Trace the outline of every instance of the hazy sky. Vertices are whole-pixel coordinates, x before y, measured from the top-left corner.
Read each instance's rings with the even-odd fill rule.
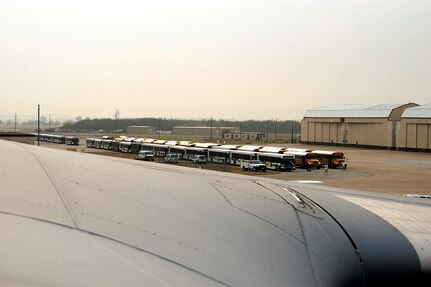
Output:
[[[42,106],[42,114],[57,117],[114,117],[115,110],[119,108],[121,117],[151,117],[249,119],[301,119],[307,109],[329,104],[374,103],[401,103],[414,102],[422,104],[431,102],[431,0],[386,1],[372,0],[306,1],[236,0],[108,1],[42,1],[0,0],[0,117],[16,114],[22,117],[37,114],[37,103]]]

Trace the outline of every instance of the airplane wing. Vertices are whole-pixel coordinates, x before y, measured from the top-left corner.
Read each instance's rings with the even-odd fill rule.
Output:
[[[4,141],[0,141],[0,286],[428,286],[431,279],[431,203],[426,200],[340,189],[166,165],[50,149]]]

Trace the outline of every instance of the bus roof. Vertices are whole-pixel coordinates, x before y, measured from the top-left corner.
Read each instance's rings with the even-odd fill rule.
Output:
[[[217,147],[219,149],[227,149],[231,150],[236,149],[241,146],[233,145],[222,145]]]
[[[238,147],[238,150],[253,151],[257,151],[263,147],[261,146],[249,145],[246,145]]]
[[[165,145],[168,145],[173,146],[178,145],[178,141],[174,141],[173,140],[165,142]]]
[[[304,151],[287,151],[282,154],[285,154],[297,156],[306,156],[306,155],[311,153]]]
[[[102,136],[102,139],[108,139],[109,140],[114,138],[111,136]]]
[[[195,146],[193,145],[195,144],[190,141],[181,141],[180,140],[179,145],[184,146],[189,146],[187,147]]]
[[[219,145],[220,144],[210,143],[195,143],[195,147],[210,148],[214,147],[218,147]]]
[[[312,152],[317,154],[328,155],[343,154],[342,152],[331,151],[319,150],[313,150]]]
[[[286,148],[285,151],[294,152],[309,152],[313,150],[309,149],[295,148],[294,148]]]
[[[285,149],[286,148],[276,147],[264,146],[266,147],[262,147],[259,151],[261,152],[272,153],[280,153],[284,151]]]

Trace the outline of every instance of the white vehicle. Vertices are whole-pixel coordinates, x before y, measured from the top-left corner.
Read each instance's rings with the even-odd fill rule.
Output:
[[[192,160],[193,160],[194,163],[206,163],[207,160],[205,155],[195,155]]]
[[[245,161],[241,162],[241,169],[246,171],[249,170],[256,171],[261,170],[264,172],[266,172],[267,166],[266,168],[266,164],[263,163],[259,160],[243,160]]]
[[[152,151],[146,150],[143,150],[139,151],[137,157],[135,158],[139,160],[154,161],[154,153]]]
[[[178,163],[179,161],[179,159],[178,154],[170,153],[168,153],[165,157],[165,162],[168,163]]]

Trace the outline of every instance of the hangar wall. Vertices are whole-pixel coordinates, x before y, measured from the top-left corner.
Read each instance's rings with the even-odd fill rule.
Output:
[[[403,119],[401,122],[400,133],[400,137],[397,146],[400,149],[410,150],[425,151],[431,151],[431,119]]]
[[[303,142],[340,144],[346,144],[372,146],[388,146],[388,138],[392,127],[392,123],[381,119],[368,119],[364,120],[352,119],[346,119],[342,122],[336,122],[338,119],[321,119],[309,118],[303,122],[301,137]],[[331,122],[324,122],[329,120]]]
[[[395,149],[399,146],[400,140],[400,136],[403,132],[404,127],[401,123],[401,117],[406,109],[417,107],[419,105],[412,103],[401,105],[397,104],[379,105],[335,105],[322,107],[314,110],[308,110],[302,122],[301,137],[301,142],[305,143],[332,144],[352,145],[366,147],[378,147],[391,149]],[[430,127],[419,127],[421,136],[417,139],[422,146],[425,141],[422,135],[424,130]],[[413,126],[408,128],[413,131]],[[429,143],[428,137],[426,142]]]
[[[403,150],[423,151],[427,152],[431,152],[431,103],[423,105],[406,109],[402,116],[399,124],[400,136],[397,142],[397,148]]]

